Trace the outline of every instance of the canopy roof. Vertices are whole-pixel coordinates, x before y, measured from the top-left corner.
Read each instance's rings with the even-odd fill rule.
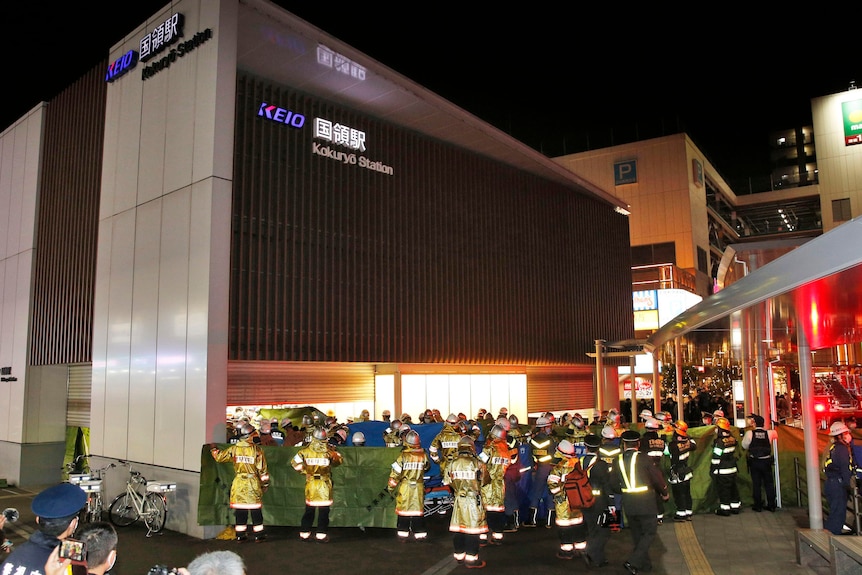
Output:
[[[680,314],[649,337],[645,345],[647,351],[652,351],[677,337],[736,312],[772,299],[773,332],[795,341],[797,325],[804,325],[809,345],[812,350],[862,341],[862,217],[858,217],[781,256]]]

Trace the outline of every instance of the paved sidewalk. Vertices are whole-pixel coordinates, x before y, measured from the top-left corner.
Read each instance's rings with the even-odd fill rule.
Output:
[[[336,528],[330,530],[331,543],[325,545],[299,541],[296,527],[269,527],[269,540],[263,543],[239,543],[217,539],[202,540],[171,531],[147,539],[145,527],[138,524],[118,530],[120,537],[118,560],[112,574],[117,575],[145,575],[153,565],[182,566],[201,553],[217,549],[233,549],[245,558],[249,575],[290,572],[353,573],[374,573],[382,575],[444,575],[450,572],[467,573],[452,558],[452,545],[446,516],[429,517],[429,542],[398,544],[393,530],[383,529]],[[787,508],[773,513],[756,513],[748,509],[736,516],[695,515],[693,522],[675,523],[671,521],[659,527],[658,536],[651,553],[654,566],[653,574],[684,575],[828,575],[828,566],[805,568],[795,564],[794,528],[808,526],[807,509]],[[484,573],[508,575],[568,575],[588,572],[582,560],[563,561],[554,557],[559,544],[555,529],[522,528],[518,533],[506,534],[503,546],[482,548],[479,555],[488,562]],[[7,536],[16,544],[23,542],[35,528],[30,502],[39,489],[0,488],[0,507],[17,507],[22,515],[19,521],[7,527]],[[609,566],[589,572],[614,575],[627,573],[622,566],[631,543],[626,529],[613,536],[607,548]]]

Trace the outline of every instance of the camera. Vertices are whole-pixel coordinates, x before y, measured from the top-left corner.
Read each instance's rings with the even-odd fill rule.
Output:
[[[170,568],[164,565],[155,565],[148,570],[148,575],[170,575],[177,574],[178,572],[177,568]]]
[[[14,508],[6,508],[3,512],[7,522],[12,523],[16,522],[19,518],[19,511]]]
[[[59,553],[59,559],[68,559],[74,563],[86,563],[86,543],[82,541],[67,538],[61,542]]]

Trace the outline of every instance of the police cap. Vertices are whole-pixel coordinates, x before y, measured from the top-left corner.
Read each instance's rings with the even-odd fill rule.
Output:
[[[640,440],[640,435],[637,431],[633,430],[628,430],[623,432],[620,437],[622,441],[629,442],[635,442]]]
[[[48,488],[39,493],[32,501],[31,508],[35,515],[47,519],[56,519],[74,516],[83,508],[87,499],[86,493],[76,485],[64,482]]]
[[[598,448],[601,444],[601,438],[597,435],[593,434],[589,434],[584,437],[584,444],[589,448]]]

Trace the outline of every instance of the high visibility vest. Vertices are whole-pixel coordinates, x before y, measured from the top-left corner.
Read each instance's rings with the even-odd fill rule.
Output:
[[[619,456],[619,465],[621,473],[625,486],[622,490],[623,493],[636,493],[648,491],[648,485],[639,486],[635,484],[635,477],[636,461],[639,454],[639,451],[634,451],[630,461],[629,471],[627,473],[622,452]]]

